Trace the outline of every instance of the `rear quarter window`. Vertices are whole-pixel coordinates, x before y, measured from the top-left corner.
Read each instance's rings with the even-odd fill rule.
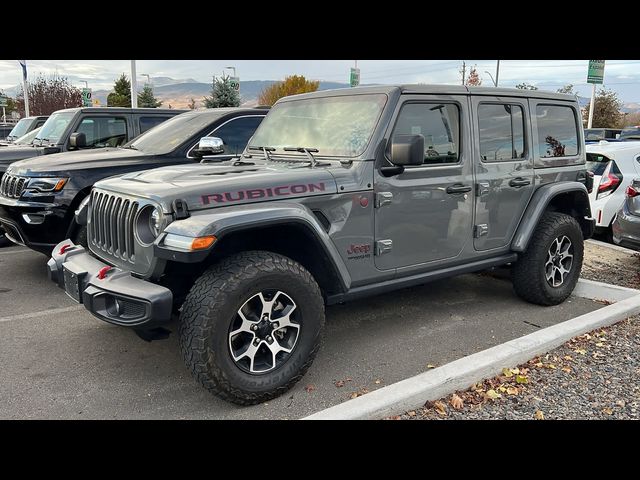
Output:
[[[537,132],[537,151],[540,158],[547,158],[577,156],[579,152],[578,141],[578,126],[573,108],[569,106],[538,104],[536,108]]]

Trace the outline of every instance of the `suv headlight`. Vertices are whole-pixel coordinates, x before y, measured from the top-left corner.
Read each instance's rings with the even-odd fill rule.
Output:
[[[137,216],[136,225],[136,234],[141,244],[148,246],[153,243],[162,231],[165,222],[165,218],[161,210],[151,205],[148,205],[142,208]]]
[[[48,178],[32,177],[29,181],[25,190],[27,191],[41,193],[52,193],[61,191],[67,182],[69,178]]]

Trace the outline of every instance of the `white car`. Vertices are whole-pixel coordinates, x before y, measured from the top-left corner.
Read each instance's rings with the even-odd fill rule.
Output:
[[[625,190],[635,177],[640,176],[640,141],[631,140],[618,142],[608,142],[604,140],[597,143],[586,145],[587,161],[587,169],[594,174],[593,190],[589,195],[592,216],[596,219],[596,230],[611,237],[611,225],[614,218],[625,198]]]

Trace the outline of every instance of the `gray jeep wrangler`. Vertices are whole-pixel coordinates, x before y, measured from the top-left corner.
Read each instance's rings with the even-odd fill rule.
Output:
[[[100,181],[76,214],[79,223],[88,225],[89,252],[68,240],[58,244],[48,264],[51,279],[101,320],[135,329],[142,338],[152,339],[168,334],[163,327],[178,313],[180,345],[185,362],[201,384],[220,397],[239,404],[256,404],[285,392],[305,374],[318,350],[328,305],[490,267],[510,265],[515,292],[525,300],[542,305],[559,304],[570,295],[578,280],[583,258],[583,239],[592,235],[594,225],[589,206],[584,141],[576,97],[537,91],[451,86],[408,85],[368,87],[319,92],[280,99],[266,117],[241,156],[228,161],[160,168]],[[216,138],[206,138],[207,148],[215,148]]]

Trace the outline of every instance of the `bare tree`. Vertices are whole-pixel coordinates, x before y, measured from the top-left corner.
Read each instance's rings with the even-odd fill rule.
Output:
[[[81,90],[71,85],[66,77],[61,77],[56,74],[47,77],[40,75],[35,80],[30,82],[28,88],[30,115],[49,115],[57,110],[82,106],[82,95]],[[24,92],[20,89],[16,101],[18,111],[24,114],[25,110],[24,103]]]

